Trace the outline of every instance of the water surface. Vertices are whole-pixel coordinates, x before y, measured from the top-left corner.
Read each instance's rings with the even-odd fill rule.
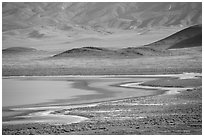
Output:
[[[118,86],[122,83],[135,82],[142,81],[146,81],[156,79],[154,78],[140,78],[118,77],[110,77],[106,78],[98,77],[66,77],[62,78],[52,77],[30,77],[22,78],[7,78],[3,79],[3,92],[2,96],[3,104],[3,111],[2,115],[4,124],[16,124],[41,122],[56,123],[63,123],[62,121],[69,123],[75,122],[86,118],[69,116],[58,115],[54,115],[51,113],[65,108],[70,106],[72,108],[74,103],[80,105],[80,104],[98,102],[110,100],[114,100],[132,97],[137,97],[151,95],[158,93],[154,90],[150,90],[130,88],[120,87]],[[53,122],[53,118],[55,119]]]
[[[74,88],[72,88],[72,83],[74,82],[68,81],[62,81],[42,80],[31,80],[11,79],[3,79],[2,82],[3,94],[2,92],[3,98],[2,97],[3,103],[2,102],[3,107],[12,106],[35,104],[37,104],[47,102],[52,102],[58,99],[70,99],[78,95],[87,95],[92,94],[95,92],[91,90],[86,90]]]

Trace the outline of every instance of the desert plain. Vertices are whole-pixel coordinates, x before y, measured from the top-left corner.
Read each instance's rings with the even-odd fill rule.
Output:
[[[122,7],[124,3],[113,3],[112,7],[106,6],[100,6],[91,12],[103,10],[92,15],[88,16],[86,12],[88,19],[82,17],[83,12],[88,10],[88,8],[82,8],[81,14],[74,14],[73,20],[82,24],[65,22],[69,14],[63,11],[66,4],[67,10],[74,11],[80,6],[86,7],[86,4],[80,3],[71,4],[53,3],[50,5],[33,3],[29,4],[15,4],[5,3],[3,9],[2,63],[3,91],[2,99],[3,101],[2,134],[41,134],[102,135],[114,135],[141,134],[146,135],[161,134],[166,135],[170,134],[183,135],[190,134],[197,135],[202,135],[202,23],[198,22],[200,16],[199,7],[195,12],[195,17],[190,16],[191,22],[186,22],[185,18],[178,23],[176,18],[172,21],[163,18],[161,11],[154,11],[159,7],[150,5],[148,11],[143,11],[147,17],[152,9],[155,13],[154,15],[157,20],[150,18],[144,21],[139,25],[130,22],[133,17],[140,17],[139,15],[131,16],[131,19],[124,19],[122,15],[125,10],[120,11],[118,7]],[[113,13],[122,14],[116,20],[108,20],[113,18],[103,12],[109,8],[113,9]],[[179,4],[173,3],[167,3],[166,7],[163,5],[166,14],[171,13],[172,7],[179,8]],[[98,26],[90,24],[98,21],[96,16],[100,16],[99,20],[102,24]],[[196,5],[198,7],[199,3],[195,4],[187,3],[186,8],[192,8]],[[20,22],[18,18],[13,18],[17,15],[21,17],[24,22]],[[60,11],[54,19],[52,16],[56,11]],[[13,12],[20,7],[23,8],[17,12]],[[109,28],[105,25],[109,21]],[[87,25],[85,20],[90,20]],[[186,11],[178,11],[178,13],[182,13]],[[171,21],[172,25],[166,25]],[[29,13],[24,17],[24,13]],[[161,14],[161,17],[155,16]]]

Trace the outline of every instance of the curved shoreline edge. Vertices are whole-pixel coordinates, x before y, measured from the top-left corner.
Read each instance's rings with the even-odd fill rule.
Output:
[[[184,88],[160,87],[144,86],[139,84],[143,83],[144,82],[130,83],[132,82],[124,84],[124,83],[119,85],[119,87],[134,88],[139,88],[151,90],[161,90],[166,91],[165,94],[174,94],[178,93],[178,91],[186,90],[189,89],[193,89],[191,88]],[[71,116],[61,115],[52,114],[50,113],[54,112],[58,110],[64,109],[68,108],[65,106],[61,106],[53,108],[52,108],[53,106],[41,108],[43,110],[47,110],[40,113],[44,113],[43,117],[49,117],[52,119],[53,117],[58,118],[63,118],[67,119],[68,117],[73,118],[75,119],[69,123],[66,124],[77,123],[78,123],[88,119],[88,118],[75,115]],[[165,75],[140,75],[139,77],[143,76],[146,77],[151,77],[151,76],[160,78],[161,76],[164,77],[176,77],[180,79],[197,78],[195,77],[202,76],[202,74],[200,73],[183,73],[183,74]],[[95,106],[99,104],[100,102],[96,103],[91,103],[86,105],[72,106],[67,106],[70,108],[77,108],[86,107],[90,105]],[[17,110],[33,110],[31,109],[33,108],[20,108],[18,109],[13,109],[14,111]],[[9,123],[4,122],[1,124],[9,124]],[[36,109],[39,110],[39,108],[34,107],[33,109]],[[38,112],[37,116],[39,116],[41,114]],[[53,122],[49,122],[43,121],[46,123],[51,123]],[[138,75],[133,75],[131,76],[135,77]],[[125,77],[128,77],[126,74]],[[16,123],[11,123],[11,124],[15,124]],[[31,113],[29,114],[33,114],[35,113]],[[110,77],[112,76],[107,76]],[[156,94],[152,95],[153,96]],[[122,99],[117,99],[120,100]],[[107,100],[110,101],[112,100]],[[116,101],[118,100],[113,100]],[[38,77],[37,75],[36,77]],[[55,77],[54,75],[53,77]],[[90,77],[89,75],[88,77]],[[97,77],[96,75],[95,77]],[[158,95],[157,93],[156,95]]]

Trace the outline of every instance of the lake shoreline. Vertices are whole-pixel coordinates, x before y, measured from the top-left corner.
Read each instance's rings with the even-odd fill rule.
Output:
[[[60,109],[57,110],[60,111],[67,110],[74,109],[72,110],[79,109],[79,110],[82,109],[83,111],[83,108],[87,108],[88,105],[88,109],[93,107],[93,108],[98,106],[99,108],[100,104],[104,104],[105,102],[105,104],[109,102],[120,102],[125,100],[129,100],[133,99],[133,100],[138,98],[139,100],[143,98],[154,98],[155,96],[155,99],[158,95],[161,96],[173,95],[177,93],[176,92],[169,94],[165,90],[161,90],[155,89],[155,94],[150,95],[146,96],[124,98],[113,100],[109,100],[101,101],[90,103],[81,103],[81,105],[79,105],[79,103],[77,108],[77,104],[71,106],[76,106],[72,108],[73,107],[67,107],[66,109],[66,105],[59,105]],[[178,79],[193,78],[194,76],[194,74],[186,74],[188,75],[187,77],[185,73],[184,75],[180,74],[181,75],[177,76]],[[89,116],[80,114],[81,113],[76,113],[72,114],[71,112],[71,115],[76,116],[85,117],[85,118],[89,118]],[[128,87],[129,85],[127,85],[126,88],[132,88],[136,88],[138,87],[131,86],[131,84],[135,84],[130,82],[130,86],[131,87]],[[121,86],[122,84],[122,87],[124,83],[121,83],[117,85],[113,85],[116,86]],[[82,122],[83,124],[83,119],[82,121],[78,121],[77,124],[78,122],[80,123]],[[193,90],[193,88],[192,88],[188,90]],[[162,77],[165,78],[169,78],[167,77]],[[89,105],[93,105],[94,106],[89,106]],[[49,107],[47,108],[46,109],[50,108]],[[45,109],[45,108],[43,109],[44,111]],[[86,121],[88,119],[84,120]],[[187,90],[186,88],[185,90]],[[51,107],[53,106],[49,106]]]
[[[85,107],[94,104],[98,104],[103,102],[112,101],[116,101],[125,99],[130,97],[119,97],[119,99],[116,95],[119,93],[111,93],[111,91],[96,91],[99,89],[93,89],[97,92],[102,92],[104,97],[103,99],[87,100],[80,102],[80,101],[76,103],[66,103],[67,101],[67,99],[63,105],[63,102],[57,103],[56,104],[54,103],[50,104],[50,103],[47,104],[45,103],[37,105],[30,105],[32,106],[27,105],[15,106],[3,107],[3,111],[6,112],[6,111],[16,113],[16,112],[20,114],[3,117],[3,121],[18,120],[18,118],[15,119],[14,117],[21,117],[32,114],[33,113],[37,113],[41,111],[48,111],[52,110],[53,112],[62,109],[68,108]],[[149,96],[161,94],[161,91],[148,91],[147,89],[147,93],[139,93],[145,95],[139,95],[139,96],[135,93],[133,93],[137,95],[132,97],[136,97]],[[85,98],[83,97],[85,96],[91,96],[89,95],[80,95],[76,97],[79,99]],[[108,88],[113,88],[117,87],[118,88],[122,88],[119,86],[115,86],[112,85],[107,87]],[[109,96],[112,94],[113,97],[108,99],[104,96]],[[79,88],[86,88],[86,86],[82,84],[77,86],[83,86]],[[90,95],[92,96],[98,96],[98,94],[96,93],[94,94]],[[123,91],[125,92],[127,89]],[[89,90],[89,89],[90,88],[86,89]]]

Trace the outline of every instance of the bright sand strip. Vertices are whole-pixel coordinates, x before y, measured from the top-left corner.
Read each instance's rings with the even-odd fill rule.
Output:
[[[70,115],[56,114],[52,114],[53,111],[42,111],[44,112],[40,112],[32,113],[28,115],[24,116],[19,116],[15,118],[24,118],[20,120],[15,120],[2,122],[3,125],[10,125],[21,124],[38,123],[48,123],[53,125],[64,124],[78,123],[82,121],[89,119],[84,117],[74,115]]]
[[[194,89],[192,88],[179,88],[175,87],[177,88],[173,87],[159,87],[145,86],[139,84],[141,84],[144,82],[140,82],[138,83],[129,83],[120,85],[121,87],[125,87],[138,88],[142,89],[157,90],[161,90],[166,91],[165,94],[176,94],[180,92],[178,91],[184,91],[188,89]]]
[[[55,111],[58,111],[63,109],[67,109],[85,107],[92,107],[98,105],[96,104],[92,104],[88,105],[82,105],[64,106],[57,106],[39,107],[21,108],[15,108],[10,110],[17,111],[29,111],[42,110],[39,112],[32,112],[27,115],[23,116],[16,116],[17,120],[5,121],[1,123],[4,125],[12,125],[21,124],[38,123],[48,123],[52,125],[58,125],[65,124],[78,123],[83,121],[88,120],[88,118],[80,116],[72,115],[66,115],[58,113],[55,113]]]

